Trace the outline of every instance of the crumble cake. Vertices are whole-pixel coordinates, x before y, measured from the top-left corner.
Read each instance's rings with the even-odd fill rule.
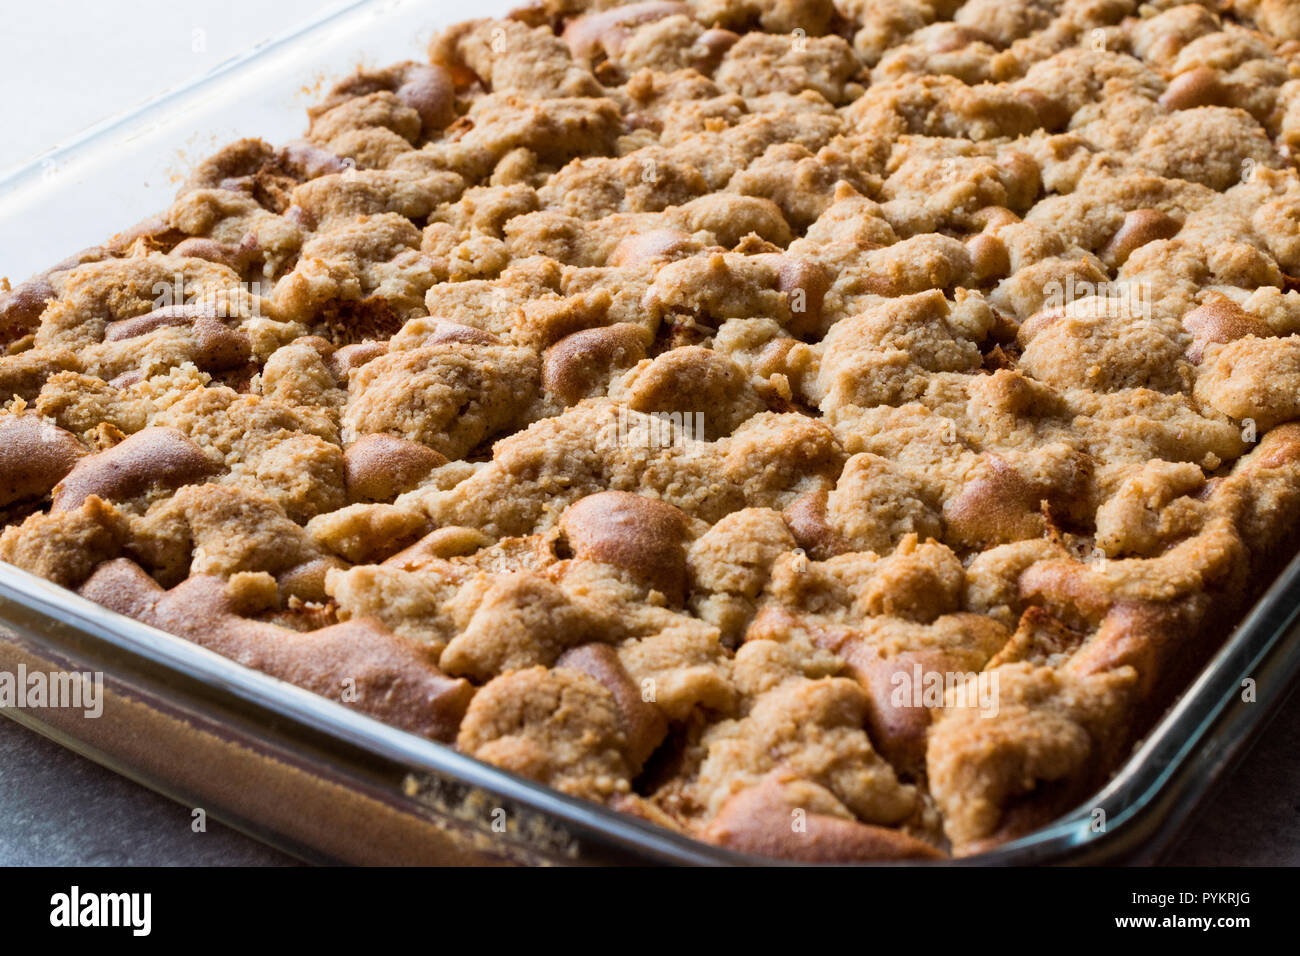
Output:
[[[1285,0],[648,0],[541,0],[502,19],[465,22],[437,34],[425,62],[357,72],[312,108],[306,138],[283,147],[243,139],[200,164],[167,212],[73,257],[0,298],[0,557],[131,616],[523,776],[725,847],[799,860],[916,859],[973,854],[1044,824],[1101,785],[1292,546],[1300,493],[1300,4]]]

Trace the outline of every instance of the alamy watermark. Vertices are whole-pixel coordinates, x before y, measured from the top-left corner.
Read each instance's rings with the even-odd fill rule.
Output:
[[[270,283],[252,282],[240,282],[235,287],[203,291],[197,294],[187,290],[185,278],[182,273],[175,273],[171,282],[159,281],[152,286],[155,311],[177,307],[194,309],[217,318],[232,318],[261,317],[260,305],[262,297],[271,293]]]
[[[130,928],[135,937],[149,936],[151,929],[152,895],[147,892],[98,893],[81,891],[79,886],[73,885],[67,893],[57,893],[51,897],[50,925],[57,928],[73,928],[84,927],[97,928]]]
[[[705,427],[705,417],[703,412],[662,412],[638,413],[619,406],[617,420],[611,424],[614,430],[613,439],[620,447],[659,451],[678,449],[691,453],[707,442]]]
[[[925,671],[919,663],[913,663],[911,670],[899,669],[892,674],[890,680],[892,687],[890,702],[894,708],[925,708],[950,707],[979,709],[981,717],[992,717],[998,713],[999,679],[998,671],[966,672]]]
[[[99,718],[103,712],[103,672],[28,671],[25,664],[19,664],[16,672],[0,671],[0,709],[48,708],[82,710],[85,718]]]
[[[1146,283],[1120,280],[1116,282],[1079,280],[1070,274],[1063,283],[1055,280],[1043,286],[1045,298],[1041,307],[1045,310],[1059,310],[1083,300],[1093,300],[1089,305],[1089,313],[1100,317],[1113,318],[1140,317],[1148,320],[1151,316],[1151,295]]]

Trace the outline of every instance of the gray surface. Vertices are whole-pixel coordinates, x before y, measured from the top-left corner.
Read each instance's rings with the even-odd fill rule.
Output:
[[[8,720],[0,717],[0,865],[289,865],[291,859],[209,819],[206,833],[192,833],[190,811],[76,755]],[[1300,731],[1300,696],[1294,695],[1255,747],[1165,860],[1178,865],[1300,865],[1300,764],[1294,743]]]
[[[191,808],[182,807],[65,749],[6,718],[0,716],[0,865],[288,865],[295,861],[208,818],[203,834],[191,830]]]
[[[1276,718],[1268,725],[1254,747],[1215,794],[1163,861],[1172,865],[1200,866],[1205,865],[1300,866],[1300,755],[1295,744],[1300,732],[1300,693],[1293,693]]]

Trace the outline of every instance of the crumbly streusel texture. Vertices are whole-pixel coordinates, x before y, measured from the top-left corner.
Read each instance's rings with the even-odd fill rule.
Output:
[[[1103,782],[1291,540],[1300,492],[1300,5],[1288,0],[651,0],[542,0],[505,19],[460,23],[434,38],[429,62],[356,73],[312,109],[306,139],[282,148],[240,140],[200,165],[168,211],[14,289],[0,299],[0,557],[116,609],[547,785],[734,849],[814,861],[968,855],[1041,825]]]

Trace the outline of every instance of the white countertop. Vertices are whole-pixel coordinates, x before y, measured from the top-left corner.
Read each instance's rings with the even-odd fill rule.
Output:
[[[80,131],[135,107],[161,93],[202,76],[227,59],[342,4],[339,0],[45,0],[39,3],[7,4],[0,39],[0,122],[0,174],[75,136]]]

